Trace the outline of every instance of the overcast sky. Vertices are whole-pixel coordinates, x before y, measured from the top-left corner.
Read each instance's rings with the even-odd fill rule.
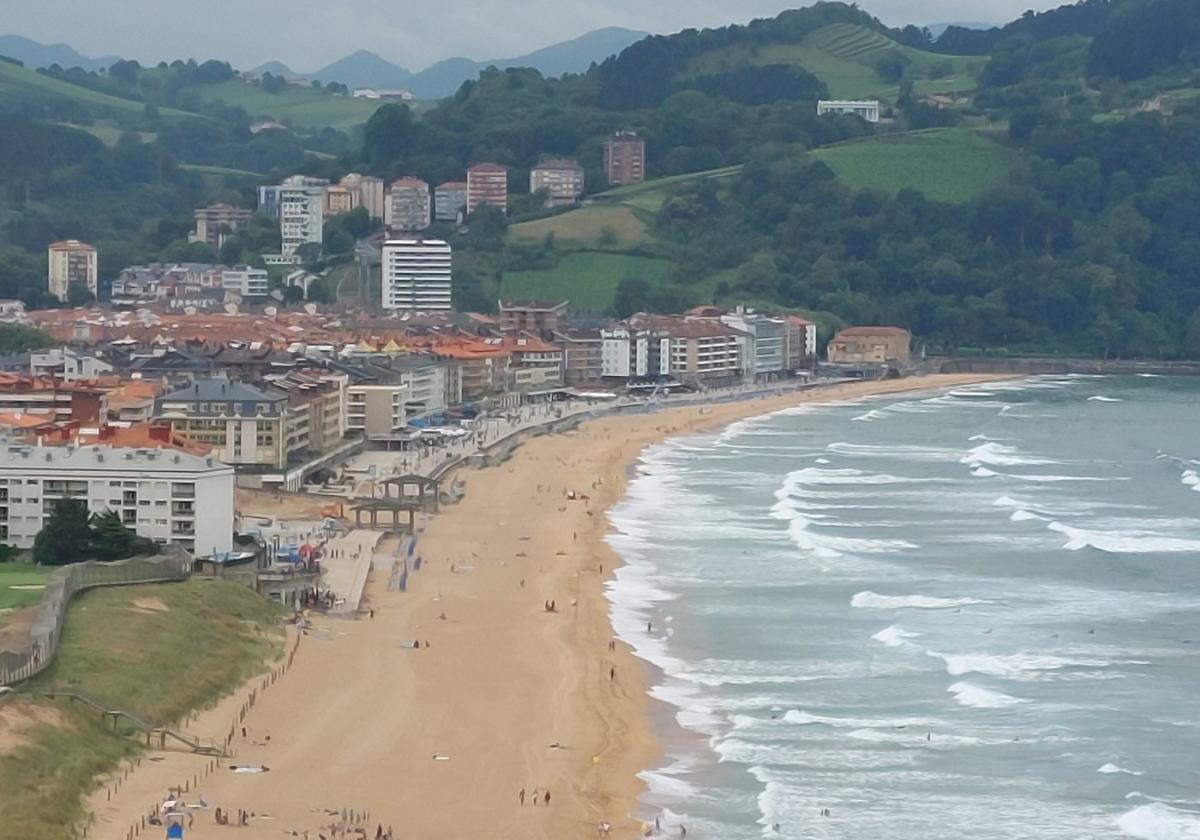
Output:
[[[443,58],[460,55],[476,59],[511,57],[609,25],[666,33],[689,27],[718,26],[776,14],[783,9],[808,4],[803,0],[790,3],[770,0],[440,0],[431,3],[406,0],[95,0],[1,0],[0,31],[51,43],[66,42],[88,56],[115,54],[148,62],[185,57],[225,59],[244,70],[270,59],[280,59],[299,71],[311,71],[358,49],[368,49],[415,70]],[[1047,9],[1067,0],[864,0],[859,4],[889,25],[959,21],[1003,22],[1019,15],[1027,8]]]

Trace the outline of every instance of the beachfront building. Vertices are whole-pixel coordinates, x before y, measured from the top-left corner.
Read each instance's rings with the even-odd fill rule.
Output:
[[[188,235],[189,242],[205,243],[218,250],[230,235],[249,223],[253,214],[252,210],[236,207],[226,203],[219,203],[194,210],[194,230]]]
[[[126,448],[106,446],[35,446],[10,444],[0,447],[0,541],[17,548],[30,549],[58,499],[77,499],[86,504],[90,513],[118,512],[123,522],[141,536],[163,544],[174,543],[200,558],[231,551],[234,510],[234,469],[212,458],[168,448]]]
[[[604,169],[609,184],[615,186],[639,183],[646,178],[645,155],[645,141],[635,133],[630,131],[618,131],[604,142]]]
[[[584,193],[584,170],[577,160],[566,158],[546,158],[532,168],[530,174],[530,193],[545,192],[545,207],[552,208],[570,206],[578,202]]]
[[[444,182],[436,187],[434,195],[434,216],[437,221],[457,223],[465,216],[468,204],[468,184],[464,182]]]
[[[826,351],[828,361],[833,364],[887,364],[902,367],[907,366],[911,359],[911,333],[906,329],[895,327],[870,326],[866,327],[850,327],[839,332],[830,340]]]
[[[48,248],[48,293],[62,302],[66,302],[71,287],[76,286],[86,289],[94,296],[98,296],[98,254],[95,247],[77,240],[65,240],[52,243]]]
[[[527,396],[543,397],[562,388],[564,383],[564,354],[562,348],[545,341],[530,333],[523,333],[506,337],[503,344],[510,354],[509,369],[510,378],[508,390],[517,392]]]
[[[467,213],[472,214],[485,205],[495,207],[503,214],[507,214],[507,169],[499,164],[485,162],[476,164],[467,170]]]
[[[450,244],[438,239],[400,238],[387,240],[382,249],[382,305],[384,309],[425,312],[450,310],[452,303],[452,254]]]
[[[876,100],[819,100],[817,104],[817,115],[834,114],[846,114],[855,115],[870,123],[878,123],[880,119],[880,102]]]
[[[603,377],[603,366],[602,362],[603,342],[600,329],[571,329],[554,332],[554,341],[563,351],[564,384],[571,386],[588,385],[600,383]]]
[[[429,184],[423,180],[410,176],[406,176],[391,183],[388,188],[386,197],[384,222],[389,231],[406,232],[427,230],[430,226],[432,219],[432,208]]]
[[[601,377],[605,379],[621,379],[654,378],[667,376],[670,372],[670,339],[644,327],[640,328],[627,323],[600,330],[601,346]]]
[[[722,323],[718,318],[652,315],[639,313],[621,324],[602,330],[601,367],[605,379],[656,379],[670,377],[693,386],[715,386],[736,384],[746,375],[748,334]]]
[[[786,329],[787,366],[789,371],[796,372],[809,368],[815,363],[817,352],[817,329],[816,324],[798,316],[785,315]]]
[[[747,379],[763,381],[781,378],[790,372],[788,364],[787,339],[787,319],[748,311],[740,307],[735,312],[722,314],[719,318],[720,322],[742,333],[742,357],[745,362],[745,375]]]
[[[384,441],[403,437],[407,424],[406,405],[408,390],[404,384],[397,382],[390,384],[361,384],[349,386],[347,396],[347,432],[361,436],[369,441]]]
[[[240,468],[284,469],[288,459],[286,432],[286,395],[277,393],[272,394],[222,376],[194,380],[191,384],[160,397],[156,405],[156,417],[169,424],[173,432],[190,441],[211,446],[215,457]]]

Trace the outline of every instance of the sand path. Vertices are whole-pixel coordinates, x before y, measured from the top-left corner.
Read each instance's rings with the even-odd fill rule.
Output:
[[[371,811],[369,838],[379,823],[393,826],[398,837],[443,840],[470,838],[592,838],[601,819],[614,824],[613,837],[634,837],[638,824],[628,816],[642,787],[635,774],[654,762],[657,748],[648,723],[644,667],[621,645],[612,653],[603,581],[617,560],[602,541],[608,525],[603,511],[622,496],[628,467],[646,445],[666,437],[801,403],[963,384],[990,377],[962,375],[852,385],[741,403],[587,422],[576,432],[530,440],[509,462],[489,470],[459,473],[466,481],[467,498],[428,521],[417,545],[424,568],[410,575],[407,593],[387,592],[385,574],[373,571],[366,593],[375,618],[318,620],[319,631],[304,638],[292,669],[259,698],[247,721],[247,738],[236,738],[236,764],[269,765],[271,772],[245,775],[220,768],[201,778],[199,786],[210,806],[268,814],[240,830],[215,826],[210,811],[197,813],[189,837],[279,838],[294,830],[317,840],[317,829],[331,820],[321,809]],[[91,802],[97,821],[88,838],[120,840],[167,788],[203,772],[210,759],[173,754],[157,762],[143,761],[110,801],[102,788]],[[218,737],[227,730],[236,697],[194,723],[191,730]],[[550,789],[551,807],[518,804],[520,789]],[[566,501],[566,489],[589,495],[591,500]],[[420,651],[401,647],[415,638],[423,642]],[[547,600],[556,600],[557,613],[543,610]]]

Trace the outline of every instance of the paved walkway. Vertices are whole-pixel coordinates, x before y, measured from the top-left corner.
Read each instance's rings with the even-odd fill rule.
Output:
[[[351,615],[358,611],[377,544],[384,535],[382,531],[362,529],[354,529],[345,535],[330,540],[325,547],[325,555],[322,560],[324,571],[322,587],[335,593],[340,603],[334,608],[333,613]]]

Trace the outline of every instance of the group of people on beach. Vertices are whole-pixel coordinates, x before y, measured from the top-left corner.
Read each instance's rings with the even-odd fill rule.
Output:
[[[550,806],[552,798],[551,793],[548,788],[544,789],[539,787],[533,789],[532,794],[527,796],[527,791],[523,787],[519,792],[518,797],[521,807],[526,804],[527,798],[531,800],[534,806],[538,805],[539,799],[543,802],[546,807]]]

